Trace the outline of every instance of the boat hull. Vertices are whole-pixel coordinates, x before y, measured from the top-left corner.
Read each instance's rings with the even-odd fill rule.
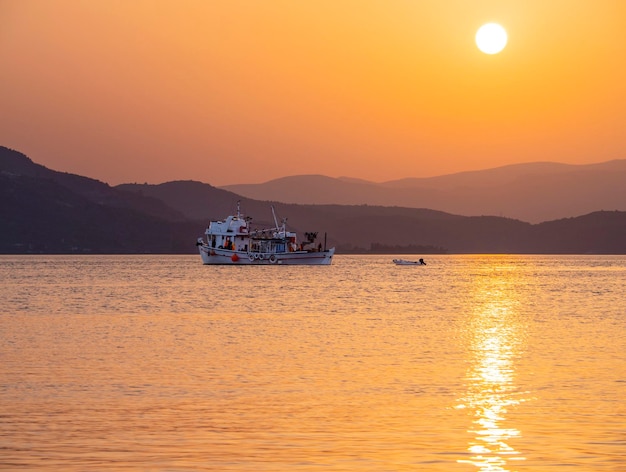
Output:
[[[278,253],[261,253],[222,249],[223,248],[212,248],[205,244],[197,246],[204,265],[330,265],[335,252],[334,248],[323,251],[298,251]]]

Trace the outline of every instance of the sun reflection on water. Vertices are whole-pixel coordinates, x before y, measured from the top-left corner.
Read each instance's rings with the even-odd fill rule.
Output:
[[[468,346],[471,353],[471,364],[467,374],[467,392],[456,407],[461,410],[467,410],[469,416],[473,417],[472,424],[468,432],[473,436],[468,444],[469,458],[458,461],[474,465],[481,471],[510,471],[510,461],[525,460],[513,446],[515,438],[521,437],[521,431],[508,423],[507,412],[523,401],[522,395],[515,383],[515,362],[520,353],[523,334],[523,325],[517,317],[519,301],[516,296],[515,279],[505,272],[491,274],[478,281],[467,326]]]

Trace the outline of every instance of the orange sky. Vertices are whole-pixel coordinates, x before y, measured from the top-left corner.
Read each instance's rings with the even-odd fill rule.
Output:
[[[317,0],[313,1],[109,0],[0,0],[0,144],[16,149],[47,167],[100,179],[111,184],[192,179],[216,185],[260,182],[289,175],[308,174],[355,177],[376,181],[430,176],[521,162],[550,161],[578,164],[626,158],[626,1],[618,0]],[[509,43],[502,53],[490,56],[478,51],[473,38],[480,24],[497,21],[508,30]]]

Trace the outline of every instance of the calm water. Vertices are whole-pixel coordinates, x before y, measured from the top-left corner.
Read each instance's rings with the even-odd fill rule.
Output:
[[[207,267],[195,256],[0,256],[0,470],[295,471],[626,471],[626,257],[586,256],[428,256],[426,267],[394,266],[390,256],[337,256],[331,267]]]

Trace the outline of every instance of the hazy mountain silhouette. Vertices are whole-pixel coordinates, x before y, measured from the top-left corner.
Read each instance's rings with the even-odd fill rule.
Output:
[[[332,178],[320,175],[309,175],[286,177],[259,184],[228,185],[221,188],[255,199],[281,201],[286,203],[400,206],[414,208],[428,208],[461,215],[491,215],[508,217],[534,223],[584,214],[599,210],[626,210],[626,160],[615,160],[599,164],[583,165],[573,165],[544,162],[512,165],[480,171],[460,173],[428,178],[410,178],[380,183],[347,178]]]
[[[242,212],[253,217],[252,224],[258,227],[273,225],[270,202],[253,200],[200,182],[170,182],[159,185],[126,184],[116,187],[86,177],[53,171],[34,163],[21,153],[0,146],[0,253],[196,253],[195,240],[202,235],[209,219],[223,218],[236,210],[237,201],[241,202]],[[536,224],[498,217],[455,215],[435,210],[365,205],[303,205],[274,202],[278,218],[288,217],[288,227],[301,234],[306,231],[318,231],[321,239],[327,234],[327,244],[337,246],[338,252],[417,253],[439,252],[464,253],[591,253],[626,254],[626,212],[596,212],[583,216]]]
[[[389,252],[384,248],[396,248],[396,253],[414,252],[412,248],[419,248],[421,252],[484,253],[600,253],[616,254],[626,253],[626,212],[596,212],[583,216],[536,224],[500,217],[480,216],[468,217],[427,209],[362,205],[304,205],[252,200],[199,182],[171,182],[158,185],[125,184],[120,187],[129,192],[133,191],[161,199],[170,206],[192,218],[197,218],[203,213],[207,215],[204,221],[222,218],[235,211],[238,199],[245,215],[254,217],[252,224],[262,227],[273,224],[269,205],[274,205],[279,218],[287,216],[289,227],[300,232],[317,231],[328,234],[329,244],[337,245],[340,252],[366,252],[376,248],[375,252]]]
[[[166,253],[187,251],[189,243],[180,237],[187,232],[187,239],[195,236],[197,225],[186,220],[184,216],[168,207],[162,201],[120,191],[94,179],[53,171],[34,163],[23,154],[0,146],[0,253],[148,253],[157,252]]]
[[[74,193],[83,197],[96,204],[129,209],[170,220],[180,220],[184,219],[183,215],[174,211],[168,207],[160,200],[147,197],[140,197],[134,192],[128,193],[113,188],[107,184],[97,180],[73,174],[55,171],[35,163],[25,155],[15,150],[0,146],[0,170],[5,176],[24,177],[30,177],[45,182],[53,183],[70,190]]]

